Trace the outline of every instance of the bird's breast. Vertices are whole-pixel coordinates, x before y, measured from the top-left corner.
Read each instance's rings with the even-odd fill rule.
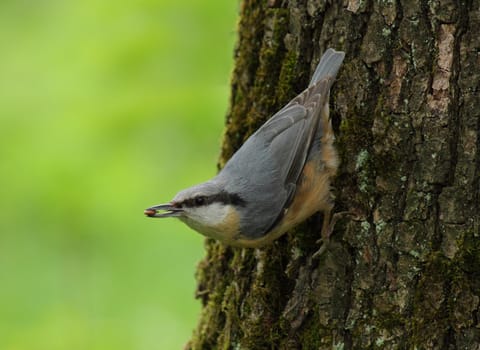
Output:
[[[292,228],[304,221],[316,212],[330,210],[332,206],[330,190],[331,179],[337,168],[330,168],[323,160],[321,156],[310,158],[305,165],[299,180],[294,197],[290,206],[286,208],[283,217],[275,227],[260,238],[253,240],[241,235],[239,235],[232,245],[255,248],[263,246],[273,241]],[[335,152],[327,157],[336,157]]]

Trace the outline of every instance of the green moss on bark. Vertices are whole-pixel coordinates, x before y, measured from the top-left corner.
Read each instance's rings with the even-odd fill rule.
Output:
[[[322,51],[329,47],[346,49],[346,60],[332,91],[332,118],[338,130],[336,143],[342,162],[335,184],[336,209],[357,211],[358,219],[338,222],[326,255],[314,260],[311,255],[318,249],[319,222],[315,216],[266,248],[254,250],[228,248],[212,240],[206,243],[207,255],[197,268],[198,294],[204,306],[198,326],[187,349],[333,349],[468,348],[480,343],[480,189],[480,110],[477,53],[480,49],[480,0],[456,4],[446,1],[454,12],[444,11],[442,0],[438,4],[405,2],[359,3],[349,1],[346,9],[337,3],[244,0],[242,7],[230,110],[227,117],[225,138],[220,161],[220,167],[253,131],[304,87]],[[450,86],[443,95],[435,83]],[[438,80],[446,71],[448,79]]]

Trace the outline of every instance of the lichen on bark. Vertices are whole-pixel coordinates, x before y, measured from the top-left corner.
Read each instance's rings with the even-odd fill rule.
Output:
[[[231,248],[210,240],[206,240],[206,257],[199,263],[197,296],[204,305],[196,330],[186,348],[197,349],[480,349],[480,136],[480,0],[454,2],[450,0],[418,1],[407,0],[326,2],[315,0],[243,0],[241,9],[230,105],[219,163],[220,167],[264,121],[305,87],[322,52],[329,47],[346,51],[346,59],[331,93],[331,113],[337,136],[336,146],[343,161],[333,189],[336,196],[336,210],[353,210],[360,214],[358,219],[338,222],[327,252],[318,259],[311,257],[317,249],[320,216],[315,216],[269,246],[255,250]]]

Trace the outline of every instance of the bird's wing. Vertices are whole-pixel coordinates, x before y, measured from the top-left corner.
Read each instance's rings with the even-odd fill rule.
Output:
[[[249,210],[244,212],[242,219],[243,230],[245,234],[254,237],[258,237],[269,231],[282,218],[284,211],[290,204],[295,195],[296,185],[301,174],[315,137],[322,134],[318,129],[321,125],[320,120],[323,108],[328,101],[329,90],[336,74],[343,60],[344,54],[328,49],[326,53],[322,58],[312,80],[309,87],[273,116],[252,135],[232,157],[227,163],[217,177],[219,182],[223,183],[228,191],[235,193],[240,193],[249,204]]]
[[[330,79],[325,79],[310,87],[292,101],[275,115],[257,131],[256,137],[262,137],[268,146],[269,157],[277,169],[279,178],[286,188],[291,188],[291,186],[296,184],[305,164],[308,154],[310,148],[317,130],[320,125],[321,112],[328,98],[328,90],[330,86]],[[288,206],[288,202],[283,206]]]
[[[258,136],[262,135],[269,144],[273,159],[276,153],[280,163],[278,169],[281,169],[281,178],[286,188],[293,188],[290,186],[296,184],[302,171],[317,129],[322,126],[319,122],[324,105],[328,103],[329,91],[335,77],[344,58],[344,53],[330,48],[323,54],[310,82],[309,87],[268,120],[257,132]],[[285,205],[289,206],[289,200]]]
[[[325,80],[317,83],[306,90],[273,116],[249,138],[227,163],[219,176],[228,186],[227,190],[234,193],[240,193],[249,204],[249,211],[244,213],[243,220],[245,234],[254,237],[259,237],[276,225],[282,217],[285,209],[289,206],[294,197],[297,183],[302,171],[310,149],[320,124],[321,110],[327,101],[329,83]]]

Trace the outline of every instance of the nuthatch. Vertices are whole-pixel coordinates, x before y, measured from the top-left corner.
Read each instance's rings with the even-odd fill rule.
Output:
[[[145,215],[159,218],[176,217],[201,234],[214,238],[231,245],[243,247],[259,247],[271,242],[318,211],[324,212],[322,231],[322,237],[327,240],[331,232],[330,224],[333,201],[330,189],[331,181],[337,171],[339,160],[334,145],[334,134],[329,116],[329,91],[344,58],[344,53],[329,48],[322,57],[307,88],[273,116],[254,133],[231,158],[220,172],[213,179],[179,192],[170,203],[154,206],[145,210]]]

